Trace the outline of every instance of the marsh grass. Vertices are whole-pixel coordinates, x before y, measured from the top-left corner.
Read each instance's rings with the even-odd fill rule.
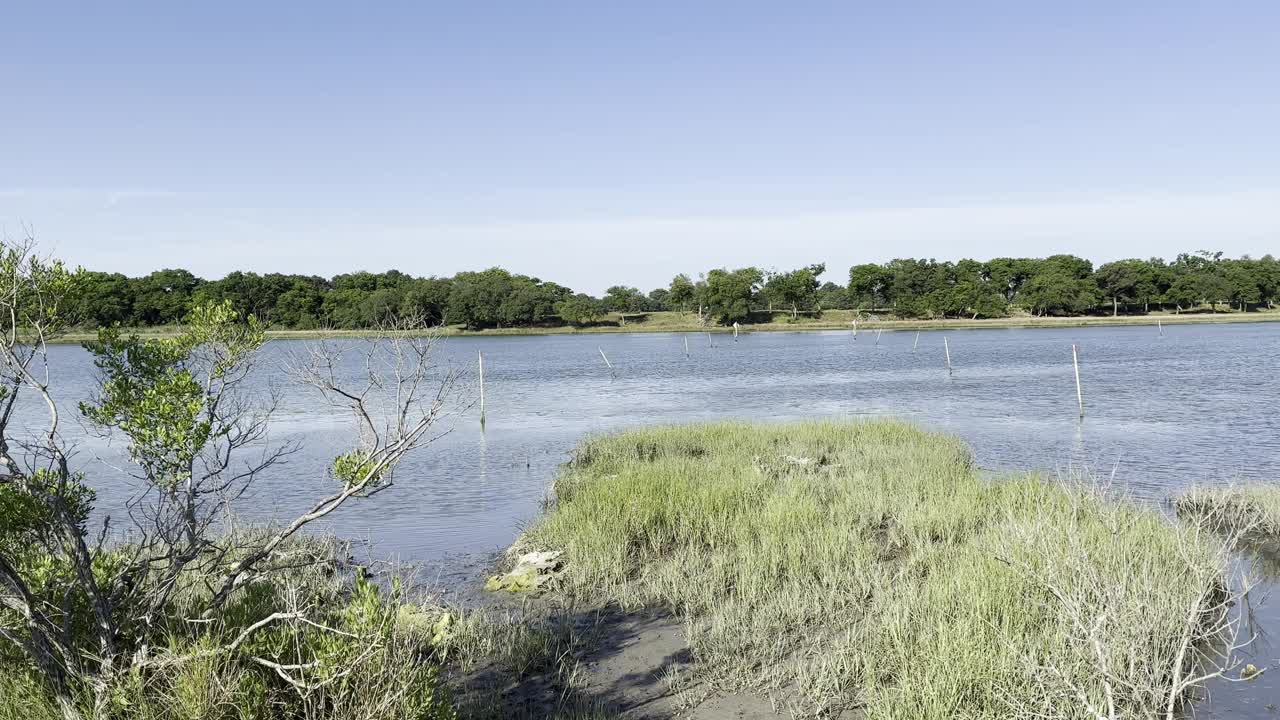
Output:
[[[571,608],[531,604],[518,611],[498,608],[446,609],[451,619],[447,632],[436,642],[436,651],[455,696],[458,715],[461,720],[608,720],[616,716],[605,699],[593,697],[586,686],[581,659],[584,652],[599,643],[597,618],[590,612],[576,612]]]
[[[1179,495],[1173,501],[1175,512],[1181,517],[1206,523],[1219,530],[1247,534],[1274,541],[1280,541],[1280,485],[1255,483],[1218,487],[1194,487]]]
[[[782,696],[802,715],[859,707],[872,718],[1164,717],[1176,710],[1192,681],[1205,635],[1223,628],[1222,547],[1196,528],[1172,524],[1157,512],[1033,476],[980,479],[962,442],[894,421],[757,425],[733,422],[636,430],[585,441],[557,480],[555,506],[523,539],[531,545],[564,550],[568,566],[560,590],[577,600],[665,610],[686,619],[691,649],[703,679],[725,689],[752,689]]]

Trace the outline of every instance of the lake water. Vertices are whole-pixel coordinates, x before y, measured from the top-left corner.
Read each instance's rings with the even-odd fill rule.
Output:
[[[1162,337],[1154,327],[947,331],[954,372],[947,372],[942,333],[903,331],[851,332],[759,333],[739,337],[672,334],[612,334],[448,339],[441,348],[442,360],[473,371],[478,350],[485,355],[487,426],[482,433],[475,408],[445,421],[451,433],[408,458],[397,475],[397,487],[368,502],[350,503],[329,524],[342,535],[371,538],[382,551],[414,561],[505,546],[538,512],[557,467],[584,435],[637,425],[728,418],[770,421],[815,417],[895,416],[959,435],[971,445],[980,468],[994,470],[1037,469],[1052,473],[1091,471],[1142,498],[1160,500],[1189,483],[1222,483],[1245,479],[1280,481],[1280,324],[1169,326]],[[302,450],[265,475],[238,511],[249,520],[294,513],[326,486],[325,468],[352,440],[352,425],[345,411],[328,406],[311,389],[290,385],[278,368],[302,341],[270,342],[256,379],[257,387],[278,386],[283,396],[272,438],[301,440]],[[90,472],[104,508],[119,507],[132,488],[120,471],[119,448],[70,426],[80,445],[77,463]],[[77,346],[51,348],[55,385],[68,409],[92,392],[93,370],[89,355]],[[1086,416],[1078,419],[1071,346],[1078,345]],[[615,379],[603,363],[601,348],[615,367]]]
[[[1149,327],[935,331],[861,331],[855,340],[850,332],[756,333],[734,340],[727,335],[618,334],[449,339],[441,348],[442,360],[473,370],[477,352],[485,353],[487,426],[482,433],[475,407],[446,421],[451,433],[408,458],[397,473],[397,487],[369,501],[352,502],[327,522],[339,535],[371,539],[378,553],[427,564],[458,553],[474,557],[506,545],[537,515],[557,467],[585,434],[644,424],[731,418],[766,421],[819,417],[893,416],[956,434],[971,444],[979,467],[995,471],[1030,469],[1052,473],[1092,472],[1141,499],[1160,501],[1187,484],[1249,480],[1280,481],[1280,324],[1238,324]],[[301,441],[303,449],[265,475],[237,509],[245,519],[293,516],[315,495],[333,487],[325,469],[351,443],[352,424],[344,411],[325,405],[312,390],[288,385],[279,367],[302,341],[275,341],[268,346],[254,383],[261,392],[277,384],[283,395],[272,439]],[[74,427],[66,430],[80,445],[75,461],[90,474],[103,510],[118,509],[131,492],[117,446]],[[93,389],[93,370],[88,354],[76,346],[51,348],[55,387],[69,411]],[[1280,671],[1272,671],[1243,692],[1221,687],[1208,713],[1210,717],[1268,717],[1267,697],[1280,691]],[[1086,415],[1078,418],[1071,345],[1078,345]],[[1274,647],[1255,647],[1259,664],[1273,665]],[[953,372],[946,368],[943,337],[949,341]],[[1268,609],[1267,627],[1280,627],[1280,617]],[[605,367],[600,350],[610,358],[616,377]]]

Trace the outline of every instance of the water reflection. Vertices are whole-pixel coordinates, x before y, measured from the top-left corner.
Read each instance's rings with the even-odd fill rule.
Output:
[[[1206,688],[1208,699],[1197,708],[1197,715],[1210,718],[1273,718],[1280,714],[1280,648],[1275,633],[1280,627],[1280,598],[1275,597],[1280,588],[1280,542],[1273,539],[1249,541],[1239,555],[1241,577],[1253,587],[1241,597],[1239,642],[1244,643],[1235,656],[1239,665],[1229,676],[1211,681]],[[1241,679],[1241,670],[1248,665],[1252,665],[1263,672],[1247,680]]]

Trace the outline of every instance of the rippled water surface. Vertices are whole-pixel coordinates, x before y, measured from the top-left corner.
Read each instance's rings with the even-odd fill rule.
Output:
[[[1165,327],[1163,338],[1153,327],[948,331],[954,373],[948,375],[941,332],[885,331],[877,341],[874,332],[757,333],[740,337],[668,334],[452,338],[441,347],[442,359],[471,371],[478,351],[485,353],[487,428],[481,432],[474,408],[448,421],[453,431],[404,463],[396,488],[369,502],[354,503],[332,519],[338,533],[372,538],[381,551],[422,561],[449,553],[482,551],[506,544],[536,515],[557,466],[585,434],[641,424],[731,418],[767,421],[812,417],[896,416],[959,435],[972,446],[979,465],[987,469],[1091,470],[1145,498],[1160,499],[1187,483],[1249,479],[1280,480],[1280,324]],[[254,387],[278,386],[284,397],[272,438],[301,440],[303,449],[264,478],[238,512],[252,519],[296,511],[327,483],[324,468],[351,441],[350,419],[305,388],[290,385],[279,367],[301,341],[271,342]],[[119,506],[131,488],[119,470],[119,452],[102,439],[83,435],[77,460],[97,478],[102,507]],[[53,348],[55,377],[61,400],[71,406],[92,390],[91,360],[80,347]],[[1086,417],[1078,420],[1071,345],[1079,345]],[[605,367],[598,350],[608,354],[617,378]]]

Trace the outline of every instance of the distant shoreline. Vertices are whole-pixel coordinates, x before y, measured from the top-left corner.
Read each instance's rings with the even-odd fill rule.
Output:
[[[1247,313],[1234,312],[1173,314],[1160,313],[1137,316],[1036,317],[1028,316],[989,319],[879,320],[861,318],[858,322],[859,333],[875,330],[943,330],[1133,326],[1273,322],[1280,322],[1280,310],[1261,310]],[[500,328],[472,331],[455,326],[447,326],[441,333],[449,337],[470,337],[650,333],[732,333],[733,327],[698,325],[693,313],[660,312],[648,314],[647,318],[614,325]],[[852,331],[852,311],[828,311],[821,319],[801,319],[794,322],[778,321],[767,323],[740,324],[739,329],[743,333],[769,332]],[[361,329],[339,330],[268,330],[271,339],[302,339],[326,337],[361,337],[370,335],[372,331]],[[178,331],[172,327],[124,329],[126,333],[155,338],[171,337]],[[95,339],[97,331],[75,330],[56,339],[60,343],[77,343]]]

